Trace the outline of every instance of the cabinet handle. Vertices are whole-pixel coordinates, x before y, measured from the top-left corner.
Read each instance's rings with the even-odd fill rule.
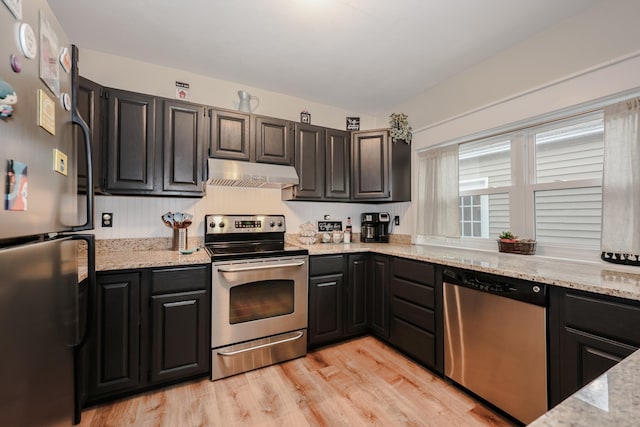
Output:
[[[334,282],[329,282],[318,284],[317,287],[324,287],[333,286],[337,285],[337,282],[333,281]]]
[[[299,339],[305,334],[302,332],[298,332],[295,336],[274,342],[270,343],[263,344],[235,351],[225,352],[218,351],[217,354],[221,356],[232,356],[243,353],[256,350],[258,349],[271,347],[277,345],[288,342],[294,341]]]

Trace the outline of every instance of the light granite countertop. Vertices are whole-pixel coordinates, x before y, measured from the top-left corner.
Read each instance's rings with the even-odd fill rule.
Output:
[[[211,259],[207,252],[197,246],[202,243],[197,240],[189,242],[189,248],[198,248],[193,253],[184,255],[175,250],[169,249],[171,245],[170,239],[117,239],[119,240],[96,241],[96,253],[95,257],[96,271],[105,271],[157,267],[211,263]],[[81,254],[78,264],[78,281],[84,280],[88,275],[87,261],[85,256]],[[80,249],[83,254],[84,249]]]
[[[631,355],[530,424],[530,427],[609,426],[623,427],[628,426],[639,426],[640,420],[640,350]]]
[[[310,255],[320,255],[371,252],[428,262],[517,278],[563,287],[587,291],[640,301],[640,268],[623,267],[603,262],[592,263],[553,259],[539,256],[532,256],[427,245],[413,245],[409,243],[351,243],[302,245],[294,239],[287,239],[287,244],[307,249]],[[168,249],[167,241],[160,239],[151,239],[144,241],[137,239],[124,239],[120,241],[98,241],[96,249],[96,271],[102,271],[208,263],[211,259],[205,250],[200,250],[187,255]],[[79,280],[85,279],[87,272],[86,263],[80,262],[79,269]],[[200,242],[195,241],[188,247],[197,247]]]
[[[385,243],[351,243],[347,244],[317,244],[306,246],[310,255],[319,255],[360,252],[373,252],[455,267],[496,274],[564,287],[636,300],[640,300],[640,268],[634,268],[638,271],[630,271],[634,267],[621,267],[603,262],[592,263],[553,259],[539,256],[533,256],[474,250],[438,246]]]

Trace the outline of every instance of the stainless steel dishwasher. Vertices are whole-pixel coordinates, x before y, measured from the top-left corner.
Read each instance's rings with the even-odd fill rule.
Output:
[[[547,371],[546,300],[547,290],[545,285],[446,267],[443,272],[445,376],[524,423],[528,424],[547,411]]]

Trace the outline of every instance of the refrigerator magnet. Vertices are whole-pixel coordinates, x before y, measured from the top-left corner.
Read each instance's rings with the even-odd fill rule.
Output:
[[[62,107],[67,111],[71,111],[71,98],[69,94],[65,92],[61,94],[60,101]]]
[[[56,106],[52,99],[42,90],[38,88],[38,112],[37,116],[38,120],[38,125],[44,129],[51,134],[55,136],[55,112]]]
[[[67,47],[62,47],[60,51],[59,57],[59,61],[61,65],[63,70],[68,73],[70,71],[71,67],[71,57],[69,51]]]
[[[9,9],[16,19],[21,20],[22,18],[22,0],[2,0],[6,7]]]
[[[10,63],[12,70],[16,73],[20,73],[22,70],[21,62],[19,57],[15,54],[11,54],[10,57]]]
[[[34,59],[37,54],[37,40],[34,32],[32,27],[27,23],[21,23],[18,28],[18,34],[19,46],[21,50],[23,55],[28,59]]]
[[[53,169],[57,172],[67,177],[67,155],[57,149],[54,149]]]
[[[46,18],[42,10],[40,12],[40,78],[57,98],[60,94],[60,88],[58,60],[59,51],[58,38],[52,26]]]
[[[7,168],[5,190],[5,210],[16,211],[27,211],[27,197],[28,193],[27,178],[27,164],[13,160],[7,160]]]
[[[18,101],[17,95],[15,91],[11,85],[0,77],[0,119],[5,119],[11,117],[13,113],[13,107]]]

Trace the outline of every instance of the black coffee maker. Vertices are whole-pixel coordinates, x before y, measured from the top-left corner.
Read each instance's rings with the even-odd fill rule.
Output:
[[[361,233],[360,242],[366,242],[385,243],[389,242],[389,233],[390,217],[388,212],[379,212],[375,213],[361,213]]]

